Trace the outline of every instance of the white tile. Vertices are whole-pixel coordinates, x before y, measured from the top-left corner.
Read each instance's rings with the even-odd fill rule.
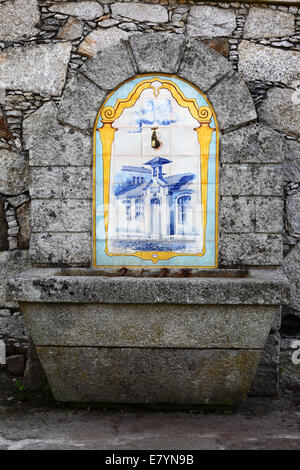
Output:
[[[172,127],[185,127],[192,128],[192,129],[199,126],[199,122],[194,118],[188,108],[181,106],[177,103],[175,99],[173,99],[172,106],[173,111],[176,116],[176,122],[172,123]]]
[[[118,119],[114,121],[113,126],[114,127],[119,129],[123,127],[130,127],[137,128],[139,127],[139,123],[140,107],[138,100],[135,105],[133,107],[126,109],[124,109],[121,115]]]
[[[200,155],[200,145],[197,136],[197,132],[191,127],[177,127],[175,128],[171,128],[170,133],[171,146],[171,150],[170,155]]]
[[[115,133],[112,148],[112,155],[126,155],[139,156],[141,155],[142,139],[142,134],[139,132],[134,132],[134,128],[119,128]]]
[[[195,175],[194,180],[193,178],[192,184],[196,184],[199,180],[200,168],[200,160],[199,156],[193,156],[178,155],[174,156],[171,156],[170,159],[172,163],[169,164],[169,175],[186,174],[192,173],[191,174]]]

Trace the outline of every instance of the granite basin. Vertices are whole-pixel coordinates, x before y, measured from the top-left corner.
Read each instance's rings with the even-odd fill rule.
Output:
[[[82,402],[235,406],[245,400],[271,327],[278,323],[281,305],[287,303],[289,298],[289,283],[278,270],[233,270],[199,271],[197,276],[182,277],[180,271],[167,276],[158,271],[150,276],[137,277],[129,272],[106,272],[106,276],[93,269],[70,268],[56,269],[38,269],[20,274],[9,282],[11,296],[18,301],[55,398],[60,401]]]

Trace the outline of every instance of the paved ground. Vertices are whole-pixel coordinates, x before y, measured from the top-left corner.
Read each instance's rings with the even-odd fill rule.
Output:
[[[254,449],[300,449],[300,400],[281,398],[276,400],[250,398],[236,413],[229,415],[188,412],[164,412],[140,410],[123,410],[77,409],[34,406],[17,403],[13,405],[0,407],[0,450],[39,449],[46,450],[63,449],[150,450]]]

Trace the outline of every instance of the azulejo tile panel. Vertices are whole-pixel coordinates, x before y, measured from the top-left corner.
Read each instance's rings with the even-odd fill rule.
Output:
[[[99,111],[94,130],[94,266],[145,267],[174,267],[217,268],[218,144],[218,127],[215,114],[208,100],[196,87],[184,80],[165,74],[150,74],[136,77],[119,86],[106,100]]]

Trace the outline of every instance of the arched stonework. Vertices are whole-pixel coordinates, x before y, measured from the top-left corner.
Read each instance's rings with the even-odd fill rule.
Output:
[[[224,87],[231,81],[231,88],[235,87],[235,98],[227,99],[226,110],[221,109],[221,101],[219,108],[221,126],[223,129],[237,127],[257,117],[248,89],[237,74],[233,72],[229,63],[220,55],[199,41],[187,43],[183,40],[163,35],[148,35],[145,39],[137,35],[118,46],[98,54],[84,65],[80,71],[83,75],[79,75],[66,89],[59,110],[58,116],[63,122],[81,128],[90,128],[93,116],[88,120],[89,112],[101,103],[102,99],[91,95],[87,98],[87,91],[83,89],[85,83],[93,87],[97,86],[109,92],[124,82],[130,86],[130,80],[138,73],[160,73],[175,74],[191,82],[199,88],[201,92],[207,92],[225,76]],[[110,255],[113,250],[108,248],[108,234],[109,206],[111,148],[115,132],[111,123],[120,116],[124,109],[132,105],[145,88],[152,85],[146,83],[134,92],[134,96],[128,95],[125,103],[120,100],[117,110],[104,108],[101,115],[103,126],[99,131],[102,137],[102,147],[106,141],[109,149],[103,148],[103,154],[107,155],[103,162],[104,182],[104,202],[105,247],[102,257],[98,255],[98,263],[96,248],[96,220],[94,231],[94,264],[98,264],[139,265],[137,261],[128,261],[132,249],[117,257],[119,262],[111,260],[105,255]],[[204,145],[205,137],[201,137],[205,129],[211,129],[206,140],[209,146],[213,130],[209,127],[211,112],[208,120],[199,119],[198,140],[202,139],[201,176],[202,226],[204,227],[203,244],[198,250],[200,256],[205,255],[208,247],[209,252],[204,261],[194,261],[205,267],[217,267],[217,239],[209,240],[205,247],[205,232],[207,220],[207,160],[203,154],[208,152]],[[184,256],[179,250],[176,254],[171,246],[158,252],[154,243],[145,251],[145,243],[137,242],[132,255],[139,258],[141,266],[168,266],[168,261],[178,255],[190,260],[194,258]],[[79,98],[86,97],[91,108],[86,108],[83,116],[80,102],[74,103],[74,95]],[[191,113],[196,116],[198,111],[191,102],[187,104]],[[171,80],[166,86],[178,93]],[[217,237],[217,213],[215,219],[215,237]],[[182,260],[180,264],[190,266],[191,262]],[[195,253],[196,249],[190,248],[189,253]],[[218,93],[215,99],[217,106],[219,98]],[[121,248],[115,252],[123,253]],[[97,243],[100,249],[101,240]],[[94,186],[96,192],[96,180]],[[111,208],[112,213],[116,210]]]
[[[142,35],[136,34],[130,36],[128,41],[122,41],[116,46],[103,50],[87,61],[76,76],[65,88],[58,111],[58,121],[86,131],[91,131],[98,111],[106,97],[111,91],[122,83],[132,78],[137,74],[158,73],[174,74],[188,81],[193,84],[206,95],[216,112],[221,131],[228,131],[240,127],[256,120],[257,114],[249,91],[244,81],[238,73],[234,71],[231,65],[223,56],[204,44],[199,39],[189,40],[172,35],[160,34],[150,34]]]
[[[149,74],[162,74],[175,75],[195,85],[205,95],[215,111],[219,127],[221,151],[220,192],[222,199],[220,206],[219,244],[219,266],[256,265],[281,265],[281,233],[263,225],[263,220],[253,224],[253,214],[248,211],[249,204],[259,209],[269,202],[264,196],[281,196],[280,167],[282,152],[278,151],[282,145],[279,134],[257,122],[257,114],[249,91],[244,81],[224,57],[197,39],[187,39],[167,34],[135,34],[116,46],[105,49],[86,61],[77,74],[65,87],[58,109],[49,103],[25,120],[23,132],[30,152],[30,164],[33,168],[32,203],[32,232],[30,248],[32,261],[38,265],[62,264],[67,265],[88,266],[92,265],[92,189],[88,182],[91,173],[92,159],[91,136],[98,111],[109,95],[116,87],[138,75]],[[35,173],[39,172],[38,178],[47,170],[35,168],[49,165],[52,169],[52,178],[56,177],[60,184],[65,174],[68,181],[74,181],[74,188],[65,190],[59,187],[62,194],[53,201],[45,196],[42,203],[35,200]],[[49,216],[56,212],[56,218]]]

